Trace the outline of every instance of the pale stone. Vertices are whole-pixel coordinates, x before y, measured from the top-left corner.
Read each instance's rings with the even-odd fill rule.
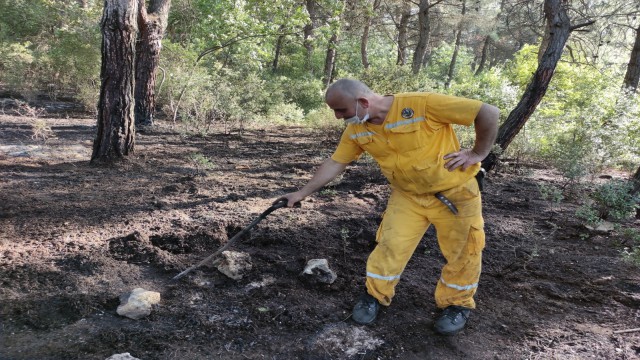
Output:
[[[610,232],[614,230],[615,228],[613,223],[606,221],[601,221],[596,227],[585,225],[586,228],[597,233],[600,233],[605,234]]]
[[[130,353],[123,353],[121,354],[115,354],[106,359],[107,360],[141,360],[137,358],[130,355]]]
[[[236,280],[242,279],[242,277],[252,269],[252,265],[250,255],[245,253],[230,251],[223,251],[222,254],[223,258],[217,267],[218,270],[230,278]]]
[[[117,309],[117,313],[122,316],[137,320],[147,316],[151,314],[152,305],[160,303],[160,293],[146,290],[141,288],[136,288],[131,293],[123,294],[120,298],[121,304]]]
[[[306,278],[315,280],[322,283],[332,284],[337,278],[336,273],[330,269],[328,263],[327,259],[312,259],[307,262],[304,270],[300,275]]]

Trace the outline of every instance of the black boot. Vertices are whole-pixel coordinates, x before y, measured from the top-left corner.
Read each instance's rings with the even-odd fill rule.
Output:
[[[464,307],[452,305],[444,309],[441,315],[436,321],[434,325],[435,331],[442,335],[455,335],[464,328],[469,317],[471,310]]]
[[[362,325],[371,324],[376,318],[380,305],[377,299],[372,296],[368,294],[364,294],[366,295],[361,296],[359,300],[353,308],[352,317],[355,322]]]

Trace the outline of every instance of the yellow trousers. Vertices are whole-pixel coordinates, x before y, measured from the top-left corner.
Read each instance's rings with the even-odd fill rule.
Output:
[[[436,287],[435,294],[436,305],[440,308],[455,305],[471,308],[475,308],[473,297],[477,289],[481,268],[481,254],[485,244],[480,192],[475,177],[458,187],[442,192],[457,208],[459,212],[456,216],[442,203],[432,195],[409,195],[393,189],[376,237],[377,245],[368,258],[366,284],[368,292],[382,304],[388,306],[395,293],[395,287],[399,281],[402,273],[423,235],[431,224],[435,225],[440,249],[446,260]]]

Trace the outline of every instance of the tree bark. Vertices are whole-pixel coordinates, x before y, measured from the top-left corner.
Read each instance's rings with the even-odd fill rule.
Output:
[[[640,26],[636,30],[636,37],[634,46],[630,56],[630,58],[624,80],[624,89],[630,89],[633,91],[637,91],[640,79]]]
[[[373,21],[373,17],[371,14],[367,14],[363,30],[363,34],[361,38],[361,47],[360,45],[362,63],[364,68],[367,69],[369,68],[370,64],[368,60],[368,45],[370,30]],[[375,14],[380,5],[381,0],[374,0],[371,13]]]
[[[313,68],[313,64],[312,59],[314,48],[312,37],[316,27],[317,17],[317,8],[315,0],[305,0],[306,8],[309,15],[310,21],[304,28],[303,31],[304,40],[303,43],[306,50],[306,64],[308,71],[312,74],[314,73]]]
[[[499,129],[496,143],[504,150],[506,149],[533,113],[546,92],[564,48],[572,30],[577,28],[572,26],[562,0],[545,0],[544,7],[545,16],[550,30],[548,37],[548,44],[541,58],[537,69],[519,102]],[[497,155],[493,151],[481,164],[486,171],[490,171],[495,165],[497,161]]]
[[[139,0],[139,15],[138,22],[140,31],[136,48],[135,119],[136,127],[153,125],[153,119],[155,108],[155,80],[162,46],[161,42],[166,28],[171,0],[150,0],[148,12],[144,6],[144,0]]]
[[[486,64],[488,51],[489,48],[491,43],[491,36],[487,35],[483,44],[482,52],[481,53],[481,57],[477,68],[474,74],[476,76],[482,73],[484,70]]]
[[[280,54],[282,50],[282,47],[284,39],[286,35],[283,34],[278,36],[275,49],[274,59],[272,65],[272,70],[273,72],[277,71],[279,62]],[[284,30],[284,25],[280,25],[280,31]]]
[[[324,87],[328,87],[332,80],[333,76],[333,70],[335,69],[336,49],[338,36],[336,32],[334,32],[329,40],[326,55],[324,68],[323,75],[324,73],[323,80]]]
[[[368,45],[369,35],[371,23],[371,19],[369,18],[363,30],[363,34],[361,38],[361,44],[360,48],[361,52],[361,59],[364,69],[368,69],[370,65],[369,61],[368,60],[368,53],[367,49]]]
[[[462,32],[464,25],[464,17],[466,14],[466,0],[462,0],[462,17],[458,26],[456,34],[456,38],[453,53],[448,72],[447,79],[445,83],[445,88],[450,88],[451,83],[454,76],[456,63],[461,41]]]
[[[640,194],[640,165],[631,179],[633,186],[631,193],[632,195],[636,196]],[[640,202],[638,205],[637,203],[636,214],[636,218],[640,220]]]
[[[398,31],[398,47],[397,58],[396,65],[406,65],[406,55],[408,40],[408,26],[411,15],[411,10],[410,6],[406,5],[403,8],[399,24],[397,25]]]
[[[640,194],[640,166],[639,166],[632,178],[633,185],[632,194],[637,195],[635,194]]]
[[[419,74],[425,59],[428,55],[429,50],[430,32],[430,23],[429,14],[430,4],[429,0],[420,0],[418,16],[419,36],[413,56],[412,63],[412,74]]]
[[[133,153],[135,140],[134,113],[134,71],[135,45],[137,29],[138,0],[106,0],[101,24],[102,36],[101,92],[98,107],[97,132],[94,142],[91,163],[110,162],[120,160]]]

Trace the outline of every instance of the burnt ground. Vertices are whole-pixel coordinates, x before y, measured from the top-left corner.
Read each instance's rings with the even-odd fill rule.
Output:
[[[640,269],[622,260],[620,252],[630,242],[618,232],[596,233],[587,230],[574,216],[580,196],[556,205],[542,199],[536,184],[559,184],[560,177],[550,169],[504,168],[489,178],[484,195],[487,240],[483,272],[477,297],[478,309],[472,315],[468,328],[455,337],[437,336],[431,328],[436,310],[432,296],[442,262],[433,230],[428,232],[408,265],[391,307],[383,309],[375,325],[358,326],[349,319],[350,309],[363,290],[365,260],[375,244],[375,232],[388,195],[386,182],[372,162],[364,160],[350,167],[341,182],[314,195],[298,209],[278,209],[230,249],[251,254],[252,270],[240,280],[232,280],[213,267],[202,267],[174,283],[169,279],[212,253],[266,209],[275,198],[304,184],[316,167],[334,149],[338,133],[287,127],[275,127],[201,137],[183,137],[166,124],[137,135],[136,157],[119,167],[96,167],[88,165],[95,128],[93,119],[47,118],[55,139],[32,138],[35,119],[2,115],[0,123],[0,359],[102,359],[125,352],[142,359],[640,359],[640,332],[613,333],[640,327]],[[162,299],[150,316],[136,321],[116,315],[119,295],[138,287],[161,292]],[[299,276],[307,260],[325,257],[339,278],[331,285],[310,282]],[[192,161],[194,154],[205,155],[211,163]],[[640,232],[640,222],[624,224]]]

